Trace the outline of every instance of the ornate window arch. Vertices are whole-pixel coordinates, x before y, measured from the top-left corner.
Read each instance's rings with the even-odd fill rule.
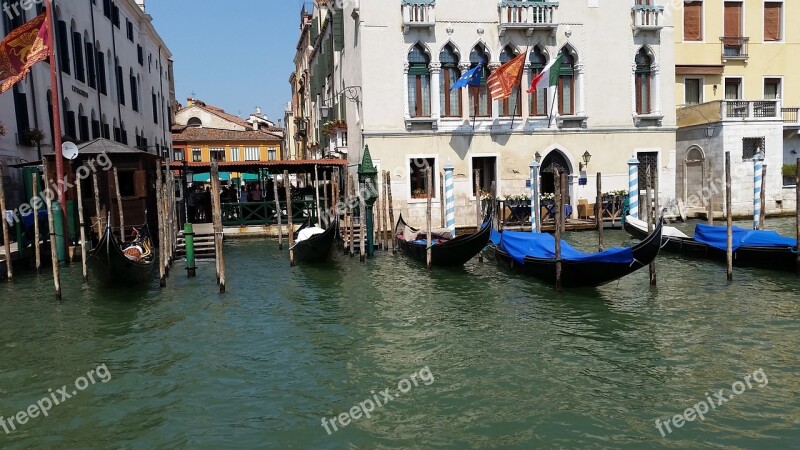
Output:
[[[430,81],[431,79],[429,67],[430,61],[430,56],[422,44],[416,43],[410,50],[408,54],[408,62],[407,85],[409,103],[408,112],[410,117],[431,117],[431,92]]]
[[[459,68],[460,59],[456,49],[452,43],[448,43],[442,49],[439,56],[439,60],[441,65],[440,86],[440,93],[441,113],[442,117],[461,117],[462,110],[460,90],[451,90],[452,85],[461,77],[461,72]]]
[[[486,83],[489,72],[489,63],[491,55],[485,45],[481,41],[472,48],[470,55],[470,68],[473,68],[482,63],[481,86],[469,86],[470,93],[469,96],[470,100],[469,111],[471,116],[482,117],[492,117],[492,101],[489,96],[488,87]]]
[[[640,115],[652,113],[653,109],[652,99],[653,99],[652,91],[653,73],[652,68],[654,60],[652,53],[645,47],[641,47],[635,56],[634,79],[634,84],[635,94],[634,98],[635,104],[635,112]]]
[[[540,88],[530,94],[530,114],[533,116],[544,116],[548,115],[548,92],[547,79],[545,82],[538,87]],[[548,62],[548,57],[544,50],[537,44],[531,52],[529,57],[530,69],[530,79],[531,81],[544,70]]]

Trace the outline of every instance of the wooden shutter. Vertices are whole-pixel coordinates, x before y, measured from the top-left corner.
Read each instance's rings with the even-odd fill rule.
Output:
[[[764,41],[781,41],[781,35],[782,9],[782,2],[764,2]]]
[[[724,2],[724,37],[742,37],[742,2]]]
[[[691,1],[693,2],[684,2],[684,41],[702,41],[702,2]]]

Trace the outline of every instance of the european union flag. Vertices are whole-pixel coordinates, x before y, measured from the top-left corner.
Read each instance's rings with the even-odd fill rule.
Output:
[[[468,71],[459,79],[451,86],[450,90],[460,89],[469,85],[474,86],[480,86],[482,78],[482,63],[480,63],[475,67]]]

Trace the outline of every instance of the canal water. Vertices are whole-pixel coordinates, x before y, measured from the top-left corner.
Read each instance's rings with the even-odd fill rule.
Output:
[[[164,290],[155,281],[143,289],[104,290],[80,283],[80,264],[63,271],[64,301],[54,302],[50,275],[19,274],[13,285],[0,284],[0,416],[16,418],[7,434],[0,423],[0,448],[132,448],[313,448],[799,448],[800,436],[800,283],[794,275],[737,268],[734,284],[727,284],[723,265],[663,254],[657,261],[659,287],[650,289],[646,269],[609,286],[557,295],[551,288],[475,259],[462,269],[427,271],[402,256],[382,252],[365,264],[338,254],[329,267],[288,267],[286,252],[279,252],[275,241],[247,240],[226,243],[228,293],[217,294],[213,263],[200,264],[197,278],[189,280],[179,263]],[[20,424],[16,413],[57,401],[47,412]],[[597,238],[592,232],[566,235],[577,246],[590,249]],[[631,244],[622,231],[607,231],[607,244]],[[792,221],[770,219],[769,226],[791,233]],[[690,422],[672,420],[697,404]],[[669,422],[671,432],[656,428],[656,419]],[[725,403],[713,397],[722,388]]]

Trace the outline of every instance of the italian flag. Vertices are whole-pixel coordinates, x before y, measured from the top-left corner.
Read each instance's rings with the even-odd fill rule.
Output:
[[[549,84],[545,85],[549,87],[556,86],[558,82],[558,77],[562,63],[560,53],[559,56],[548,63],[542,71],[542,72],[535,76],[532,81],[530,89],[526,91],[531,94],[540,88],[543,80]]]

